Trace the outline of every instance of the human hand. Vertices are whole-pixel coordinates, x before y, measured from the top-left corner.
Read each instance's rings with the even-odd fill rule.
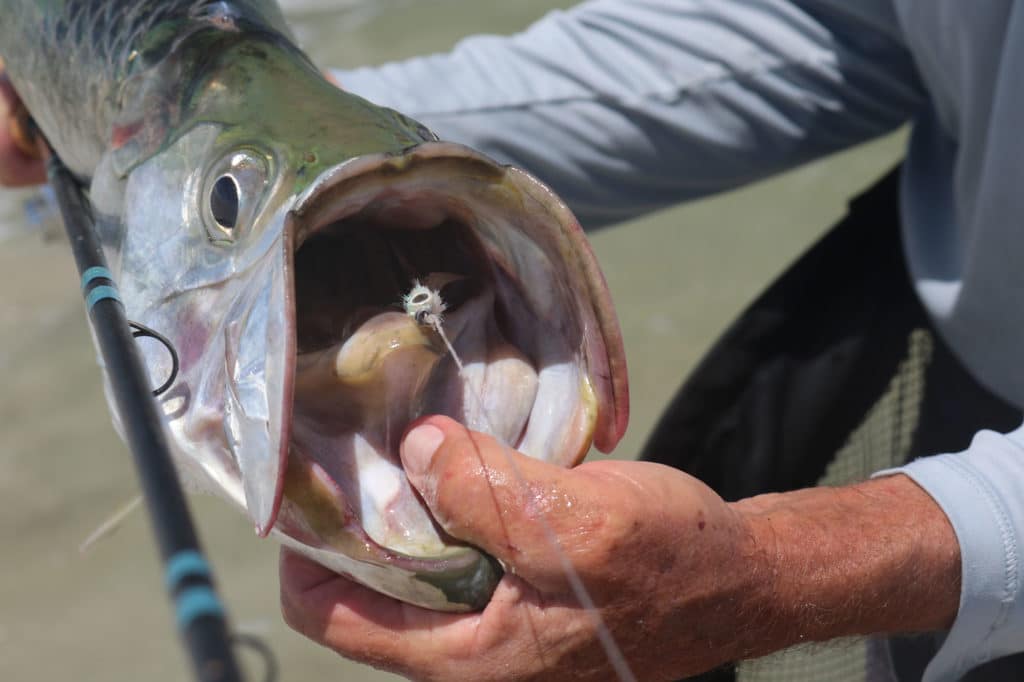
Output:
[[[26,116],[20,99],[5,74],[2,61],[0,61],[0,186],[14,187],[40,184],[46,181],[45,166],[40,154],[30,146],[30,141],[23,132]]]
[[[433,680],[563,679],[606,680],[615,678],[609,659],[597,636],[595,615],[601,619],[639,679],[670,679],[704,670],[756,652],[736,628],[759,607],[766,561],[744,516],[729,506],[702,483],[676,470],[650,463],[611,461],[590,462],[569,470],[528,458],[442,417],[430,417],[409,433],[401,447],[407,475],[445,531],[498,557],[507,571],[484,612],[468,614],[437,613],[401,603],[347,580],[292,552],[281,551],[282,606],[286,621],[298,631],[345,656],[418,679]],[[583,609],[574,596],[545,524],[577,571],[597,607],[595,614]]]

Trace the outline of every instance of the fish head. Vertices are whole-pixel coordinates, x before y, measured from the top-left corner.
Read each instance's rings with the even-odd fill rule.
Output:
[[[457,144],[442,142],[413,120],[334,88],[303,60],[268,42],[223,59],[189,95],[187,124],[156,153],[131,167],[120,189],[122,231],[109,243],[129,317],[166,335],[178,352],[180,367],[174,386],[160,397],[181,471],[198,486],[223,494],[246,510],[260,535],[269,534],[342,574],[400,599],[442,611],[482,608],[502,573],[490,557],[449,537],[438,527],[404,475],[398,453],[402,433],[421,415],[445,414],[531,456],[570,467],[594,445],[608,452],[622,436],[628,416],[628,394],[621,337],[606,284],[576,219],[552,192],[530,176]],[[417,284],[438,303],[433,325],[407,311],[408,293]],[[163,348],[143,348],[156,384],[170,368]]]

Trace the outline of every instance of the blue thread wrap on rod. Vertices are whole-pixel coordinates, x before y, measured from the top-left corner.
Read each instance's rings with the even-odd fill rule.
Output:
[[[224,617],[224,609],[222,603],[210,587],[201,585],[183,589],[176,599],[176,620],[179,631],[187,631],[197,619],[206,616]]]
[[[85,291],[90,283],[98,279],[108,279],[113,283],[114,279],[113,275],[106,267],[100,266],[94,266],[89,268],[82,274],[81,283],[81,287],[83,292]]]
[[[211,575],[211,571],[208,562],[197,552],[193,550],[182,550],[171,557],[166,564],[165,573],[165,585],[168,591],[172,593],[176,591],[184,580],[190,577],[199,577],[209,579]]]
[[[108,299],[113,300],[124,305],[115,286],[102,285],[94,288],[89,292],[86,298],[87,309],[91,311],[94,306],[100,301]]]

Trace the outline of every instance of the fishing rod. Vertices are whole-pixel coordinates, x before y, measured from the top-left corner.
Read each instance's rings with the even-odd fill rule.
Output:
[[[242,678],[232,647],[224,605],[215,589],[212,570],[201,548],[171,456],[159,410],[152,394],[167,389],[177,371],[177,356],[171,343],[153,330],[128,322],[113,275],[109,270],[96,232],[91,208],[74,176],[50,147],[47,173],[56,197],[81,279],[82,292],[124,429],[124,434],[133,457],[164,567],[165,587],[174,606],[177,627],[190,656],[195,679],[204,682],[240,682]],[[142,335],[158,339],[172,355],[172,376],[155,392],[150,388],[148,374],[136,347],[135,337]],[[273,659],[268,658],[268,674]]]

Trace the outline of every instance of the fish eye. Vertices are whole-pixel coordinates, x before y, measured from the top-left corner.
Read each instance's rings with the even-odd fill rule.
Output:
[[[233,243],[256,220],[268,183],[268,158],[249,149],[230,153],[212,168],[204,195],[203,215],[209,239],[216,243]]]
[[[213,217],[219,226],[226,230],[233,230],[237,224],[239,205],[238,185],[232,176],[225,174],[216,180],[210,194],[210,209]]]

